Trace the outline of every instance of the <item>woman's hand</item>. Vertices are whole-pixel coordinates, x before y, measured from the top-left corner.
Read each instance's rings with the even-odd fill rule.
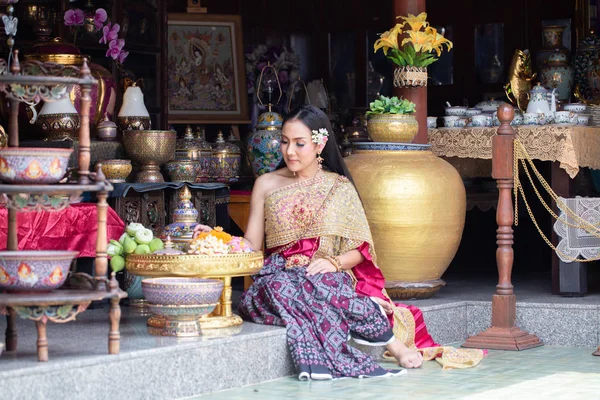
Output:
[[[393,313],[394,311],[392,305],[388,302],[380,298],[375,298],[374,300],[383,308],[385,313],[389,315]]]
[[[200,233],[204,232],[208,232],[212,231],[212,228],[206,225],[200,224],[198,224],[194,229],[193,234],[193,238],[196,238]]]
[[[317,258],[312,261],[307,268],[306,275],[309,276],[315,275],[320,273],[337,272],[336,268],[329,260],[322,258]]]

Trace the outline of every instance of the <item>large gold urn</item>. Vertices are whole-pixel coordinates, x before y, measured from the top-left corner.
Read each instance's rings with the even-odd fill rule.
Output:
[[[432,296],[445,284],[441,278],[455,255],[462,237],[466,210],[466,192],[460,175],[450,164],[433,154],[429,145],[372,142],[374,143],[354,143],[354,153],[345,159],[362,200],[372,233],[379,266],[386,279],[386,290],[393,299],[427,298]]]

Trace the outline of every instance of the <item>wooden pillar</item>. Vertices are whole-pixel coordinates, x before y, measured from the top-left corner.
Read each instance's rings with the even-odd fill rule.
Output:
[[[496,179],[499,192],[497,211],[497,245],[496,258],[499,278],[495,293],[492,298],[492,315],[491,328],[477,335],[468,338],[462,347],[505,350],[523,350],[543,345],[539,338],[524,331],[515,326],[516,316],[516,300],[511,279],[514,258],[513,241],[513,234],[514,212],[512,198],[512,191],[514,183],[513,169],[514,159],[514,131],[510,124],[514,116],[514,108],[505,103],[498,108],[498,117],[501,123],[497,133],[492,139],[492,177]]]
[[[418,88],[394,88],[394,95],[407,99],[415,103],[416,107],[416,118],[419,124],[419,129],[413,143],[423,144],[427,144],[427,87],[420,87]],[[426,11],[426,0],[394,0],[393,7],[393,12],[394,16],[405,16],[409,13],[416,15]],[[392,22],[395,24],[396,20]]]
[[[78,174],[79,174],[78,183],[84,185],[90,183],[90,170],[91,149],[90,132],[90,116],[91,94],[92,84],[86,84],[88,83],[79,85],[82,93],[81,100],[80,122],[78,160],[79,167]],[[92,79],[91,72],[88,66],[87,58],[84,58],[84,62],[80,71],[82,79]]]

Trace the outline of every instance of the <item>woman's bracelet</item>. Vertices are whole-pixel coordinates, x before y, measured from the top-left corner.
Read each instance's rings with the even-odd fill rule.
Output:
[[[333,257],[329,256],[325,256],[325,260],[326,259],[336,268],[336,272],[341,272],[342,270],[342,264],[338,256]]]

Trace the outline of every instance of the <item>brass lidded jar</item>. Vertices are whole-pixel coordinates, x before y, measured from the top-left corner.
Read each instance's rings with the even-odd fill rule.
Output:
[[[210,161],[212,156],[212,146],[208,143],[200,138],[196,138],[193,133],[191,126],[187,124],[184,135],[182,138],[177,139],[175,158],[177,160],[190,160],[197,161],[200,165],[199,171],[195,178],[194,182],[208,182],[209,176]]]
[[[210,172],[212,179],[218,182],[229,183],[237,182],[239,178],[241,159],[241,152],[239,147],[231,143],[226,142],[224,138],[221,130],[219,130],[217,138],[213,147],[212,156],[210,167]]]

